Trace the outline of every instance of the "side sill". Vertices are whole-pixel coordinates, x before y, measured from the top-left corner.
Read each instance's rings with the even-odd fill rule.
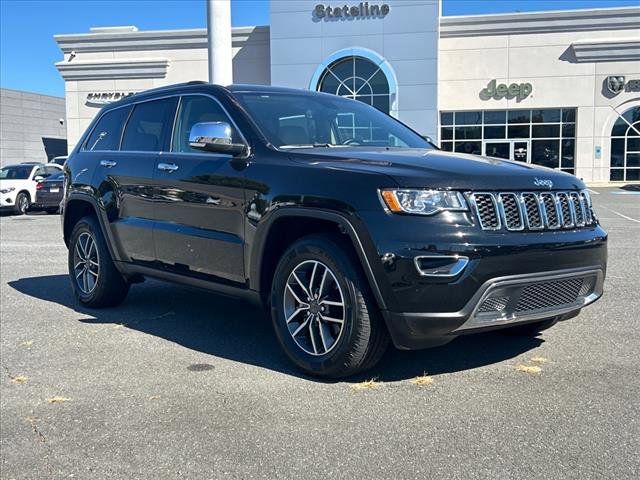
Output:
[[[210,280],[200,279],[139,265],[121,262],[116,262],[125,276],[130,277],[141,276],[153,278],[168,282],[205,290],[225,296],[243,300],[263,309],[264,305],[258,292],[251,289],[224,284]]]

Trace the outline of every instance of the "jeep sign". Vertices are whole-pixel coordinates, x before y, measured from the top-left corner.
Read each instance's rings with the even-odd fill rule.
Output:
[[[532,90],[532,85],[529,83],[513,83],[507,86],[506,84],[497,84],[497,80],[495,79],[490,81],[486,88],[482,89],[480,93],[480,98],[484,100],[508,98],[509,99],[516,98],[518,102],[528,97]]]

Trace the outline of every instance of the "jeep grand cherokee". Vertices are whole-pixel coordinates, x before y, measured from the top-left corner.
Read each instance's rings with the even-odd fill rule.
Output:
[[[294,364],[312,374],[340,378],[371,367],[380,359],[390,339],[397,348],[414,349],[443,344],[462,334],[502,328],[518,334],[534,335],[558,321],[570,318],[602,295],[606,264],[607,233],[600,227],[584,184],[573,175],[522,163],[441,151],[408,127],[362,102],[313,92],[271,87],[237,85],[225,87],[195,82],[135,94],[103,108],[78,143],[65,165],[64,238],[69,248],[69,270],[75,296],[87,307],[114,306],[124,299],[131,284],[152,277],[241,296],[269,308],[277,339]]]

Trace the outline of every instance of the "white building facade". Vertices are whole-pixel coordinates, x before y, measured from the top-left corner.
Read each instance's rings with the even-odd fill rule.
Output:
[[[334,93],[369,103],[435,140],[443,149],[519,160],[562,169],[591,182],[640,180],[640,8],[628,8],[454,17],[441,17],[439,0],[391,0],[342,3],[313,0],[271,0],[270,26],[233,28],[232,33],[233,83],[271,84]],[[65,56],[56,66],[65,80],[67,136],[70,150],[103,103],[152,87],[208,78],[206,29],[139,31],[134,27],[92,28],[90,33],[54,36]]]

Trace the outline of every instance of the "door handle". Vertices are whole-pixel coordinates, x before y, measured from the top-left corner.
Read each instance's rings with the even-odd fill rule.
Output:
[[[172,172],[176,171],[179,167],[175,164],[165,163],[159,163],[157,166],[158,169],[163,171]]]
[[[101,160],[100,163],[100,165],[107,168],[111,168],[117,165],[117,162],[113,161],[105,160]]]

